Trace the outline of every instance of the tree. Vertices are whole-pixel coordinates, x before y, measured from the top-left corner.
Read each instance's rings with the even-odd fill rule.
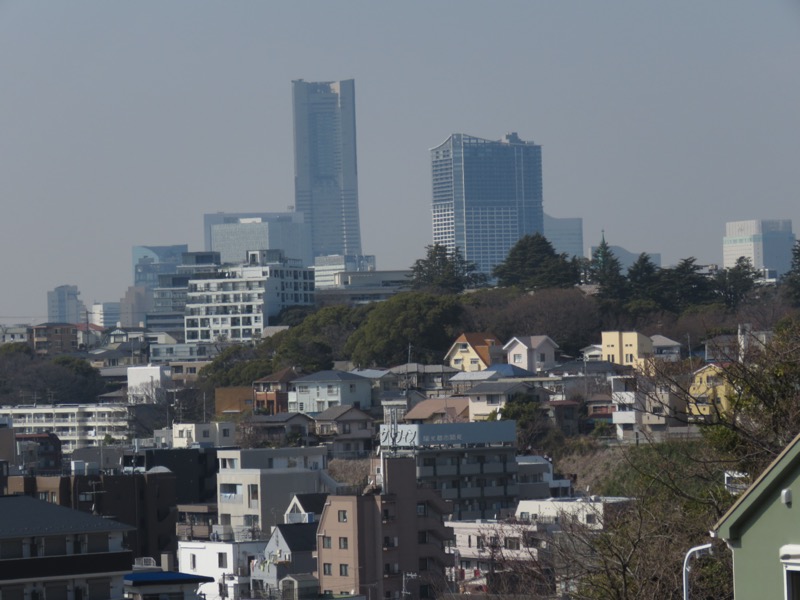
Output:
[[[479,273],[475,264],[467,261],[457,246],[451,253],[444,245],[434,244],[426,247],[426,258],[415,261],[411,268],[410,287],[414,290],[443,294],[455,294],[467,289],[480,287],[485,284],[487,279],[485,274]]]
[[[407,363],[409,345],[412,345],[413,359],[420,362],[440,362],[456,336],[459,328],[462,309],[457,298],[417,292],[406,292],[395,296],[384,302],[377,304],[369,313],[363,325],[356,330],[347,342],[347,349],[353,362],[363,367],[378,365],[389,366]]]
[[[700,272],[701,268],[697,265],[695,257],[689,257],[681,260],[674,268],[662,270],[663,295],[665,308],[679,314],[690,308],[712,303],[716,300],[712,282]]]
[[[785,274],[781,280],[781,287],[784,294],[792,306],[796,307],[800,307],[800,240],[797,240],[792,249],[792,256],[790,270]]]
[[[623,275],[620,261],[613,252],[603,236],[600,245],[593,251],[589,272],[590,282],[598,286],[597,296],[603,313],[613,315],[620,313],[627,298],[627,281]]]
[[[723,269],[717,272],[714,278],[714,285],[716,293],[728,309],[735,310],[744,299],[754,290],[757,281],[760,277],[760,273],[753,267],[751,261],[745,257],[739,257],[734,267]]]
[[[497,278],[499,286],[504,287],[516,286],[529,290],[548,288],[571,287],[580,282],[580,274],[577,261],[568,259],[567,254],[557,254],[551,243],[540,233],[523,236],[511,249],[503,262],[496,266],[492,275]]]
[[[639,316],[661,310],[661,298],[662,294],[660,272],[658,268],[647,253],[641,253],[635,262],[629,267],[627,276],[629,296],[626,311],[634,316]]]

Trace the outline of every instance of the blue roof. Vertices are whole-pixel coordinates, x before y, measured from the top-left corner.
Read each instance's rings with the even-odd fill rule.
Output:
[[[510,364],[501,363],[492,365],[484,371],[493,371],[504,377],[532,377],[537,375],[532,372]]]
[[[130,573],[124,576],[124,583],[143,586],[151,585],[206,583],[216,581],[213,577],[176,572],[154,571],[143,571]]]

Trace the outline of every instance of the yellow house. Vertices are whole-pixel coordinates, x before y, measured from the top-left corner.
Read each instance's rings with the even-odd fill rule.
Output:
[[[647,360],[653,356],[653,344],[649,337],[634,331],[625,332],[621,331],[603,331],[602,336],[602,358],[609,362],[625,366],[631,366],[642,371]]]
[[[484,370],[494,363],[504,362],[504,354],[500,340],[491,333],[463,333],[457,339],[445,356],[445,362],[451,367],[458,370],[471,372]]]
[[[713,420],[730,409],[730,400],[733,393],[733,388],[724,374],[724,367],[717,364],[708,364],[695,371],[693,375],[689,390],[690,396],[687,407],[690,419],[697,420]]]

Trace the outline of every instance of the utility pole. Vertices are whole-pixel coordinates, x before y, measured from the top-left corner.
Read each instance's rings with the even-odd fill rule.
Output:
[[[418,577],[418,574],[411,572],[403,572],[402,579],[402,591],[401,593],[403,598],[410,595],[412,593],[407,590],[407,581],[419,578]]]

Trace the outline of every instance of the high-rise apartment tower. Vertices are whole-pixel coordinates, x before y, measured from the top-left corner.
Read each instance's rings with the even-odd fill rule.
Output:
[[[795,237],[792,231],[792,221],[787,219],[778,220],[754,220],[731,222],[726,223],[726,234],[723,240],[723,268],[733,268],[740,257],[748,258],[754,268],[764,271],[768,278],[778,277],[787,272],[791,266],[792,249],[795,242]]]
[[[511,247],[523,236],[543,231],[541,146],[521,140],[516,133],[510,133],[499,141],[486,140],[462,134],[453,134],[445,142],[431,150],[433,194],[433,243],[444,245],[451,251],[458,248],[467,260],[476,264],[479,271],[490,275],[495,266],[505,259]]]
[[[314,256],[333,255],[361,255],[361,243],[358,198],[354,80],[331,82],[308,82],[298,80],[292,82],[294,126],[295,173],[295,210],[303,213],[309,226]]]

